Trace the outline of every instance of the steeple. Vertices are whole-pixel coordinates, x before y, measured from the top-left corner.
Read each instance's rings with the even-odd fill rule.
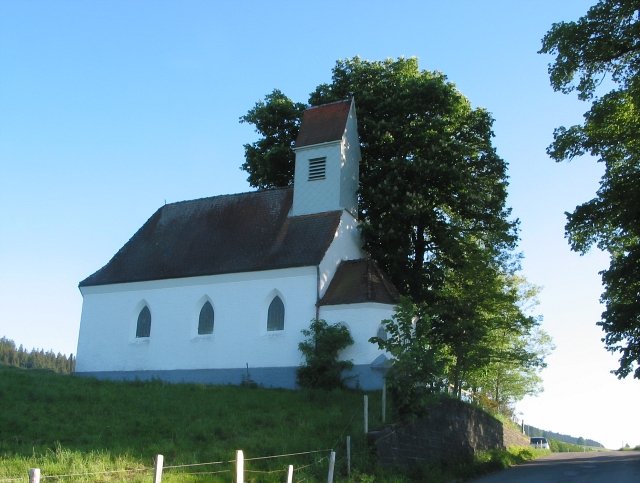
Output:
[[[295,154],[294,195],[291,216],[296,216],[338,210],[346,210],[357,218],[357,194],[359,179],[359,164],[361,159],[355,107],[353,99],[309,108],[304,112],[300,130],[294,150]]]

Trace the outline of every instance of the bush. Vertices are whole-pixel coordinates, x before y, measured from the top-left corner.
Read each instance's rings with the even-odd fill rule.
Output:
[[[447,386],[444,374],[451,359],[446,349],[434,344],[433,320],[427,312],[424,305],[418,306],[406,297],[401,299],[392,318],[382,321],[385,329],[385,337],[373,337],[368,340],[390,354],[393,363],[386,375],[389,393],[395,410],[400,418],[410,418],[421,414],[432,395],[441,393]]]
[[[582,451],[582,447],[577,447],[577,445],[574,445],[557,440],[553,439],[549,439],[549,444],[551,452],[565,452]]]
[[[324,319],[316,319],[311,322],[310,328],[302,331],[307,339],[298,345],[307,362],[297,370],[297,384],[304,388],[333,389],[344,387],[343,371],[350,369],[353,365],[351,361],[339,361],[339,353],[354,342],[346,326],[340,323],[329,325]]]

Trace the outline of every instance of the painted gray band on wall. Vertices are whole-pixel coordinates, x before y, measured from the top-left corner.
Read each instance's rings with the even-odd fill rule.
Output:
[[[193,383],[217,385],[239,385],[247,379],[247,369],[235,368],[233,369],[205,369],[183,370],[156,370],[134,371],[104,371],[76,372],[76,375],[84,377],[92,377],[103,380],[140,381],[158,380],[171,383]],[[258,385],[264,387],[292,389],[296,389],[296,367],[271,367],[267,368],[249,368],[249,378]],[[356,365],[345,374],[348,387],[366,390],[376,390],[382,388],[384,372],[373,368],[369,365]]]

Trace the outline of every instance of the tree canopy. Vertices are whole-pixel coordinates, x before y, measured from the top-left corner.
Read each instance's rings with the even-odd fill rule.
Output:
[[[606,307],[599,322],[605,333],[603,340],[607,349],[620,355],[619,366],[614,372],[620,379],[632,374],[640,379],[640,136],[640,6],[636,0],[601,0],[577,21],[555,23],[543,39],[540,53],[553,54],[555,58],[548,68],[553,89],[566,93],[576,91],[579,98],[593,101],[590,110],[584,113],[584,124],[557,128],[554,132],[554,141],[547,151],[555,161],[569,160],[585,154],[596,157],[606,168],[594,198],[578,206],[568,217],[566,232],[572,249],[583,254],[594,246],[610,254],[610,266],[601,272],[604,288],[601,300]]]
[[[532,306],[536,305],[538,288],[530,285],[521,276],[509,276],[500,289],[465,288],[462,298],[468,305],[466,316],[455,319],[440,306],[413,303],[406,297],[402,299],[393,318],[383,321],[386,334],[370,339],[392,356],[393,364],[387,377],[396,408],[401,415],[420,413],[426,395],[446,390],[460,397],[465,394],[489,409],[509,415],[513,415],[514,403],[527,395],[537,394],[541,389],[539,370],[545,367],[544,360],[553,348],[550,337],[538,326],[538,318],[530,314]],[[483,299],[486,295],[486,300],[479,303],[471,298]]]
[[[260,101],[246,114],[240,118],[242,122],[253,124],[257,131],[261,133],[262,138],[252,144],[245,144],[245,161],[241,168],[249,173],[248,180],[251,186],[259,188],[281,187],[291,184],[293,180],[295,158],[292,150],[299,130],[301,116],[306,107],[305,104],[293,102],[280,91],[276,89],[265,97],[265,101]]]
[[[362,152],[359,201],[361,227],[366,249],[388,273],[399,289],[417,301],[429,299],[433,289],[443,283],[444,271],[462,258],[471,237],[497,256],[514,248],[517,240],[516,222],[509,219],[510,211],[506,206],[507,186],[506,164],[496,153],[492,145],[492,118],[485,109],[476,108],[440,73],[420,70],[416,58],[380,61],[367,61],[357,58],[336,62],[331,84],[320,84],[310,96],[309,104],[314,106],[355,96]],[[294,158],[290,149],[297,135],[303,104],[293,102],[280,91],[275,90],[240,119],[254,125],[262,137],[252,144],[245,144],[246,161],[242,166],[249,174],[249,183],[258,188],[286,186],[292,182]]]

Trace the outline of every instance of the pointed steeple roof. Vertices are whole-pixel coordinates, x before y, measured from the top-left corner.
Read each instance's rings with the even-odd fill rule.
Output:
[[[300,130],[295,145],[296,148],[335,141],[340,141],[345,131],[352,100],[339,101],[310,108],[304,111]]]

